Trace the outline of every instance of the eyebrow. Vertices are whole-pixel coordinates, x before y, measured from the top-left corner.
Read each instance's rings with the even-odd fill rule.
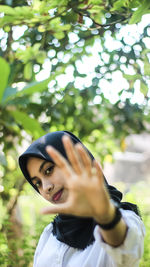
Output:
[[[39,172],[41,172],[44,167],[44,165],[48,162],[46,161],[47,160],[43,161],[39,169]]]
[[[44,160],[40,166],[39,170],[40,174],[42,170],[47,162],[46,159],[45,162]],[[31,178],[30,177],[31,181],[32,181],[38,178],[36,177],[38,176],[35,176]]]

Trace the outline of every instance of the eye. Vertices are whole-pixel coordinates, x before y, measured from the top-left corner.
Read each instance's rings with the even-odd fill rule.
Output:
[[[45,172],[45,175],[47,175],[51,174],[54,168],[54,165],[49,167],[45,170],[44,174]]]
[[[41,186],[41,182],[39,181],[37,181],[34,185],[38,188]]]

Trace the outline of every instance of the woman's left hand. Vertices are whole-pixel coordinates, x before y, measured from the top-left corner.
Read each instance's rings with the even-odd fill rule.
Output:
[[[100,223],[105,223],[110,222],[114,215],[114,207],[110,200],[110,197],[105,184],[102,171],[100,165],[96,160],[92,161],[87,152],[82,145],[83,144],[78,143],[74,145],[69,137],[66,134],[62,139],[69,162],[55,149],[52,147],[47,146],[47,152],[56,164],[61,170],[66,180],[66,183],[69,194],[67,200],[63,203],[53,205],[49,207],[44,208],[42,214],[49,214],[54,213],[67,214],[84,217],[92,217]]]

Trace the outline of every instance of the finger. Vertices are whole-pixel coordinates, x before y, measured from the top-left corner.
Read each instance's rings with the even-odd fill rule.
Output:
[[[83,165],[89,176],[93,175],[92,174],[92,161],[89,156],[85,149],[84,148],[84,147],[79,143],[75,145],[75,147],[82,161]]]
[[[75,149],[75,147],[72,142],[70,138],[69,137],[65,135],[64,137],[63,135],[62,142],[63,140],[63,145],[64,145],[67,156],[70,162],[72,167],[77,174],[81,174],[82,173],[82,169],[83,169],[81,165],[80,160]]]
[[[102,169],[98,161],[94,160],[93,165],[95,169],[95,172],[101,183],[103,183],[104,179],[103,178],[103,174]]]
[[[53,160],[57,166],[61,169],[62,169],[65,174],[65,175],[70,176],[71,172],[70,166],[69,165],[67,161],[56,149],[51,146],[47,146],[46,149],[47,152]]]

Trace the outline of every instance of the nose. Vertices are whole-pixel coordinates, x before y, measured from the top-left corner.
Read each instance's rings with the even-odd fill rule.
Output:
[[[42,188],[43,186],[43,191],[45,194],[49,194],[52,189],[54,188],[54,185],[49,181],[43,181]]]

